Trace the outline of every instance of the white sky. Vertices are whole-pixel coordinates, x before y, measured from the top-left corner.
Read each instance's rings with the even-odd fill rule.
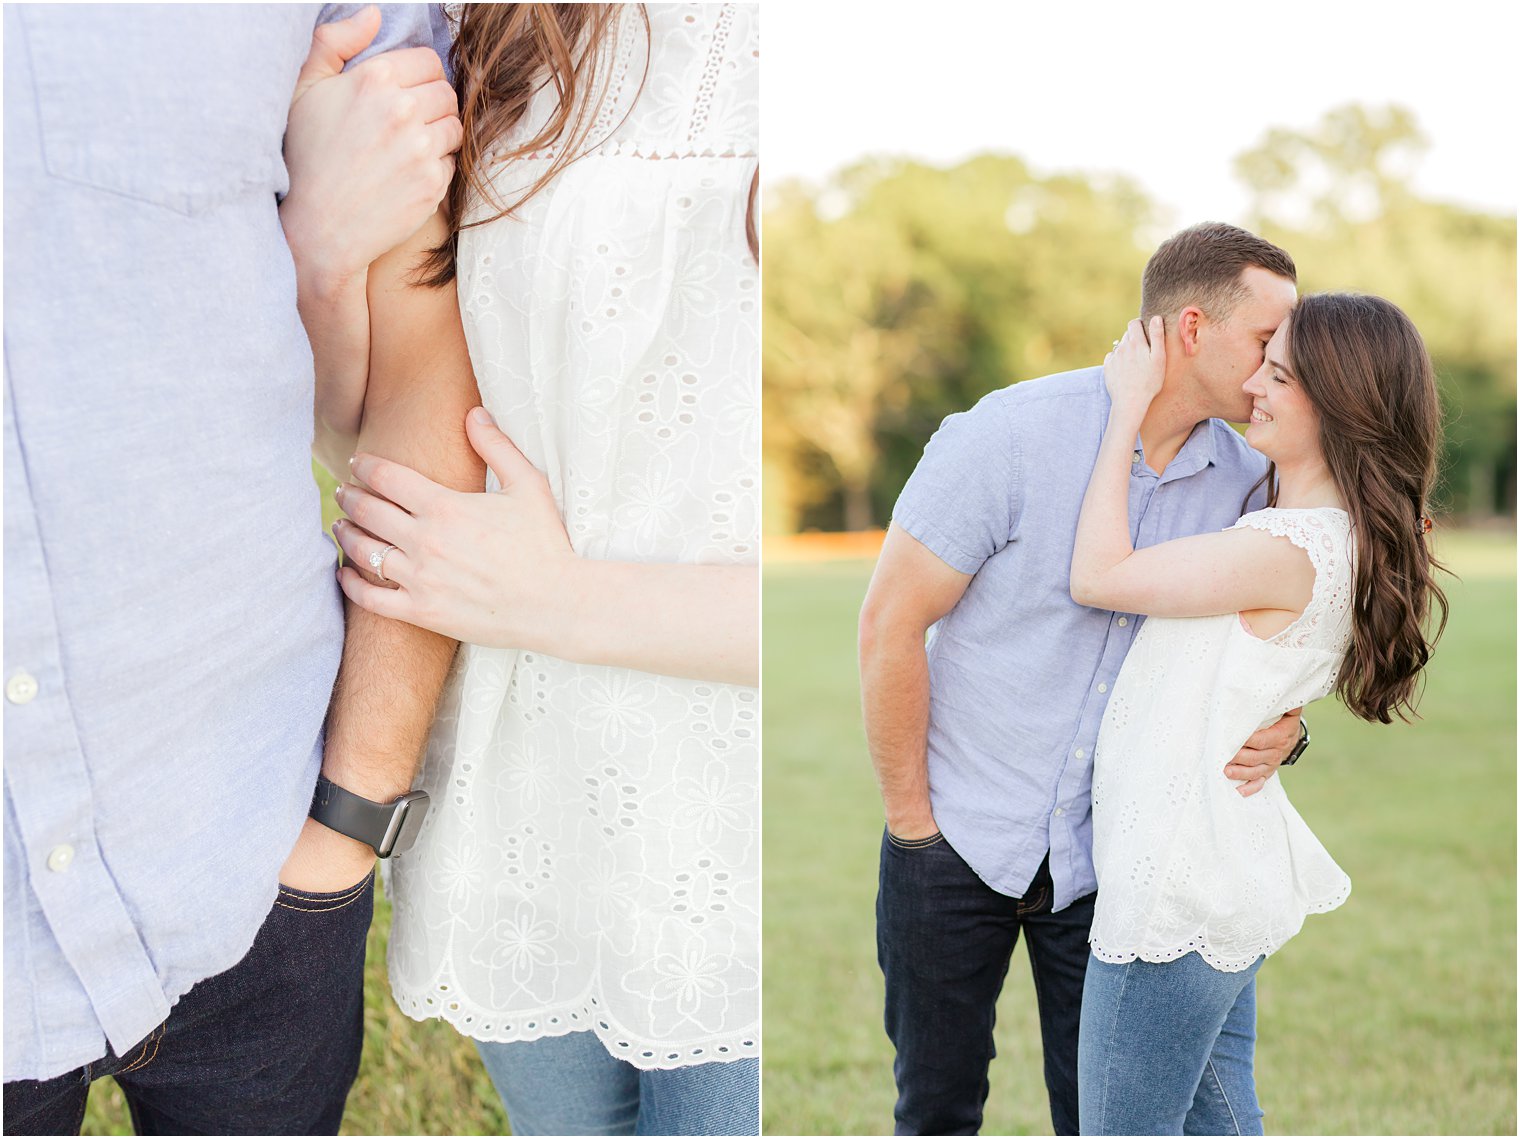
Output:
[[[1399,103],[1412,110],[1430,145],[1413,181],[1422,194],[1513,213],[1520,181],[1520,6],[1509,0],[1439,0],[1400,4],[1333,0],[1175,5],[964,0],[906,4],[768,0],[763,6],[763,167],[767,181],[795,175],[816,181],[865,154],[889,153],[946,164],[986,150],[1012,151],[1044,175],[1058,170],[1115,171],[1131,176],[1182,225],[1207,218],[1238,221],[1249,199],[1230,172],[1234,155],[1256,145],[1269,126],[1309,129],[1325,111],[1344,102]]]

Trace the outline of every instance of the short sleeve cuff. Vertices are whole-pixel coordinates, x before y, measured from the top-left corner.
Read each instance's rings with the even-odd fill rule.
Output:
[[[949,534],[937,526],[920,512],[909,509],[900,509],[894,512],[892,522],[917,540],[951,568],[965,574],[975,574],[985,562],[985,556],[970,552],[958,545]]]

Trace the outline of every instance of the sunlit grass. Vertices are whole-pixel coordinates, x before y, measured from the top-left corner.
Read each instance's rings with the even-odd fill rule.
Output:
[[[1510,535],[1451,532],[1439,547],[1463,580],[1451,583],[1452,624],[1432,666],[1420,724],[1388,729],[1362,724],[1326,702],[1313,709],[1314,747],[1291,777],[1293,800],[1356,884],[1351,900],[1335,914],[1317,918],[1261,972],[1258,1080],[1269,1132],[1302,1134],[1513,1134],[1515,1130],[1515,547]],[[765,1129],[774,1135],[890,1133],[893,1092],[871,922],[881,811],[860,731],[853,627],[871,564],[859,561],[780,567],[767,571],[765,605]],[[413,1023],[390,1000],[383,970],[389,909],[378,895],[368,962],[364,1058],[344,1123],[344,1134],[506,1134],[506,1121],[472,1045],[440,1022]],[[1036,1017],[1022,947],[1002,999],[985,1133],[1049,1133]],[[92,1091],[85,1134],[131,1134],[121,1092],[101,1080]]]
[[[1257,1076],[1267,1131],[1282,1134],[1513,1134],[1515,1130],[1515,547],[1512,535],[1451,532],[1437,539],[1462,581],[1449,583],[1452,621],[1431,668],[1419,724],[1384,728],[1362,723],[1327,701],[1312,708],[1313,749],[1288,776],[1295,804],[1355,882],[1351,900],[1334,914],[1310,918],[1303,932],[1261,970]],[[765,1131],[774,1134],[886,1134],[892,1130],[892,1053],[881,1026],[882,985],[875,958],[873,910],[882,815],[860,725],[854,646],[856,616],[872,564],[858,561],[768,568],[765,585]],[[1001,1001],[985,1133],[1049,1134],[1037,1020],[1027,962],[1020,947]]]

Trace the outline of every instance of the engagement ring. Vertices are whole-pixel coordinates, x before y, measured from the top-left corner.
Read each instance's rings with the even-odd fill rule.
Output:
[[[371,567],[382,581],[389,580],[384,576],[383,565],[385,558],[389,552],[398,548],[394,545],[388,545],[383,548],[372,553],[368,559]]]

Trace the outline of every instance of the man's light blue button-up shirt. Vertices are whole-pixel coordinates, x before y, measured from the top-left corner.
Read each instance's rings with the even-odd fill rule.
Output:
[[[277,214],[277,195],[287,189],[281,146],[289,101],[315,25],[361,7],[311,5],[7,5],[4,14],[4,692],[4,1079],[50,1078],[140,1042],[194,983],[231,967],[246,953],[275,896],[278,872],[302,825],[321,755],[323,722],[342,643],[342,612],[311,468],[313,361],[296,309],[294,269]],[[433,42],[426,7],[386,8],[380,35],[368,52]]]
[[[959,603],[932,628],[928,644],[931,704],[927,754],[931,807],[945,839],[987,884],[1008,896],[1022,896],[1048,850],[1057,911],[1098,888],[1091,856],[1091,759],[1108,696],[1142,618],[1077,606],[1069,595],[1069,573],[1079,510],[1110,408],[1099,367],[1024,382],[989,394],[969,411],[948,417],[932,438],[894,508],[893,521],[955,570],[974,575]],[[1154,472],[1137,449],[1129,500],[1130,533],[1137,548],[1231,526],[1241,514],[1243,500],[1265,471],[1265,461],[1226,424],[1212,419],[1199,424],[1163,473]]]

